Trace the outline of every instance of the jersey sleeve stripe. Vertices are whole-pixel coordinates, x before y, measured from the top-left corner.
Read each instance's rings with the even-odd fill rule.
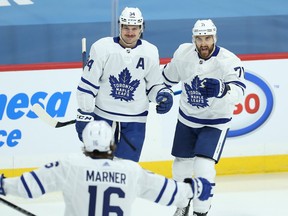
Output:
[[[33,198],[32,197],[31,191],[30,191],[28,186],[23,176],[23,174],[20,178],[23,185],[26,191],[29,198]]]
[[[162,188],[158,196],[154,202],[157,203],[158,203],[163,195],[164,192],[166,188],[168,183],[168,179],[166,177]]]
[[[176,194],[177,194],[178,190],[178,186],[176,181],[174,181],[175,187],[175,189],[170,201],[167,206],[169,206],[174,202]]]
[[[35,180],[39,186],[40,190],[41,190],[42,194],[45,194],[45,190],[41,182],[38,177],[34,171],[31,172],[31,173]]]
[[[82,92],[84,92],[93,96],[93,97],[97,97],[96,96],[93,92],[82,88],[78,86],[77,89],[78,90]]]
[[[87,80],[82,77],[81,76],[81,81],[86,84],[92,87],[93,87],[93,88],[98,90],[100,87],[93,84]]]

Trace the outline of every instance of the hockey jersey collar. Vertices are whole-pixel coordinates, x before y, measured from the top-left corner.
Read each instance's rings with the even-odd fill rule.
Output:
[[[204,61],[208,60],[212,57],[216,57],[218,54],[220,50],[220,47],[216,46],[215,45],[215,50],[214,51],[210,57],[206,59],[203,59],[199,54],[195,48],[195,50],[197,53],[199,58],[204,60]]]
[[[119,43],[120,39],[119,35],[118,37],[114,37],[113,39],[115,43],[118,43],[122,48],[126,48],[124,47]],[[133,49],[140,45],[142,45],[142,42],[139,38],[135,46],[136,47],[131,48]]]

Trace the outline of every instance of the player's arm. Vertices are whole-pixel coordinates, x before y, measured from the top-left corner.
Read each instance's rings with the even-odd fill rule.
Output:
[[[102,74],[102,70],[103,64],[101,60],[101,55],[98,55],[99,44],[97,43],[93,44],[90,50],[89,57],[86,65],[82,74],[81,79],[77,88],[77,92],[76,93],[78,106],[75,126],[78,134],[79,140],[83,141],[82,140],[82,133],[85,127],[89,122],[94,120],[95,118],[94,110],[95,106],[95,99],[98,93],[99,87],[100,89],[99,81]]]
[[[156,110],[157,114],[164,114],[170,111],[170,110],[173,105],[173,92],[169,87],[164,84],[163,80],[159,66],[159,57],[157,49],[155,48],[154,52],[154,56],[153,58],[153,54],[150,60],[149,70],[145,78],[147,95],[150,101],[157,103]]]
[[[177,62],[179,62],[178,59],[181,59],[182,51],[183,53],[182,49],[183,45],[180,45],[176,51],[174,52],[173,57],[170,62],[165,65],[164,66],[162,70],[162,75],[165,85],[171,87],[177,84],[181,81],[181,79],[179,75],[182,71],[181,72],[182,65]]]
[[[235,58],[231,58],[231,62],[230,60],[225,67],[226,67],[228,71],[225,76],[224,79],[225,85],[229,87],[229,88],[225,96],[225,99],[229,101],[230,103],[235,104],[241,103],[244,97],[246,89],[245,78],[244,79],[245,71],[244,66],[238,57],[233,57]]]
[[[224,75],[222,79],[219,79],[211,77],[207,77],[202,80],[199,86],[198,90],[201,94],[203,96],[208,98],[213,97],[226,100],[229,103],[233,104],[237,104],[241,102],[244,96],[246,86],[244,82],[244,68],[240,60],[236,57],[228,59],[230,60],[225,60],[225,62],[222,66],[223,73]]]
[[[7,195],[11,195],[20,197],[25,198],[36,198],[41,196],[49,192],[57,191],[61,190],[63,184],[65,184],[65,174],[66,172],[62,165],[58,162],[54,162],[56,163],[52,163],[45,165],[45,166],[33,171],[24,173],[19,177],[9,178],[5,178],[3,181],[3,188],[6,194]],[[63,172],[61,176],[60,172]]]
[[[100,57],[97,56],[97,45],[93,44],[90,50],[89,57],[87,61],[87,63],[82,74],[80,81],[77,88],[77,93],[76,91],[77,96],[78,108],[85,112],[93,112],[95,106],[95,102],[94,101],[99,89],[99,80],[102,74],[102,63]]]
[[[190,199],[197,198],[202,199],[200,200],[205,200],[209,198],[211,194],[211,184],[207,180],[200,178],[190,179],[187,183],[181,182],[177,182],[171,179],[166,178],[163,176],[159,175],[143,170],[139,179],[139,187],[140,185],[139,196],[142,198],[144,198],[159,204],[168,206],[173,205],[179,207],[186,207]]]

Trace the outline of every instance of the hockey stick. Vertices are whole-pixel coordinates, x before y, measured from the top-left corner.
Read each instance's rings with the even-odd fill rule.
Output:
[[[77,121],[73,120],[72,120],[65,122],[60,122],[51,117],[39,104],[34,104],[32,107],[32,111],[43,121],[47,123],[49,125],[55,128],[63,127],[68,125],[73,124]],[[86,38],[82,38],[82,68],[83,70],[86,64]]]
[[[120,122],[117,122],[113,121],[112,124],[112,128],[114,132],[115,140],[113,141],[118,141],[115,143],[119,143],[120,142],[120,138],[122,137],[126,143],[127,144],[128,144],[130,148],[134,151],[138,150],[136,148],[125,135],[125,134],[122,133],[121,128]]]
[[[66,126],[72,124],[76,123],[76,120],[72,120],[64,122],[62,122],[58,121],[50,116],[44,109],[41,105],[36,103],[32,106],[32,110],[42,121],[51,126],[55,128],[58,128]],[[116,130],[118,134],[118,142],[120,139],[120,134],[121,134],[126,143],[135,151],[136,151],[136,147],[131,143],[125,135],[121,132],[119,122],[116,122]]]
[[[83,70],[86,64],[87,59],[86,54],[86,38],[82,38],[82,68]]]
[[[62,122],[58,121],[50,116],[44,109],[45,108],[42,108],[40,104],[37,103],[32,106],[32,110],[42,121],[55,128],[63,127],[68,125],[73,124],[77,121],[74,120],[66,121],[67,122]]]
[[[0,201],[7,205],[8,206],[22,213],[23,214],[27,215],[28,216],[36,216],[36,215],[16,205],[0,197]]]
[[[184,215],[182,216],[189,216],[190,205],[192,198],[188,201],[190,202],[188,204],[185,208]]]

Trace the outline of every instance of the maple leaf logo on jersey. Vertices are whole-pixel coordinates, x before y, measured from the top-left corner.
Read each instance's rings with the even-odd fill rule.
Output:
[[[198,90],[199,87],[201,83],[201,81],[197,75],[191,82],[191,87],[189,84],[185,83],[184,84],[184,88],[185,86],[186,93],[188,97],[187,99],[189,104],[193,105],[191,106],[196,106],[198,109],[199,107],[203,108],[208,106],[208,102],[207,98],[203,97],[199,91]]]
[[[135,90],[136,90],[140,83],[140,80],[135,80],[131,81],[132,76],[127,68],[125,68],[118,76],[119,79],[112,75],[109,77],[110,85],[112,88],[111,93],[110,95],[116,99],[120,99],[121,101],[123,100],[128,102],[129,101],[134,100],[133,98]]]

